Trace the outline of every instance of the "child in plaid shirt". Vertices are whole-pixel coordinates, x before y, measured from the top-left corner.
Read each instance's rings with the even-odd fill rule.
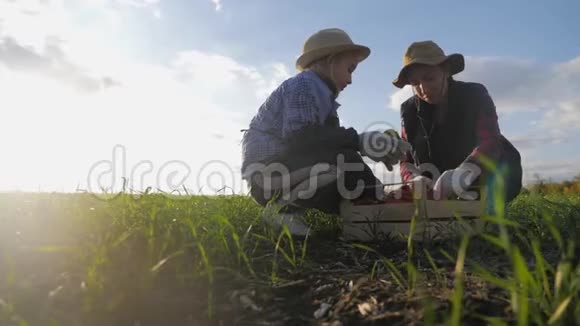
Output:
[[[380,199],[383,195],[382,185],[362,159],[361,154],[367,156],[376,161],[384,161],[389,169],[402,158],[405,145],[394,137],[379,131],[374,131],[358,134],[356,130],[339,126],[337,97],[352,81],[352,75],[358,64],[370,55],[370,49],[365,46],[354,44],[348,35],[340,29],[333,28],[319,31],[310,37],[305,43],[302,55],[297,59],[296,66],[300,73],[285,81],[268,97],[252,120],[242,142],[242,176],[249,183],[252,197],[263,206],[280,195],[287,207],[316,208],[328,213],[338,214],[340,202],[346,193],[352,197],[368,196]],[[294,234],[304,233],[307,227],[300,222],[291,229]]]

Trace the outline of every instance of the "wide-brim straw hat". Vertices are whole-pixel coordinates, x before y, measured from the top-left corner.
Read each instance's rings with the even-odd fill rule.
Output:
[[[346,32],[338,28],[331,28],[318,31],[307,39],[303,47],[302,53],[296,62],[296,68],[300,71],[304,70],[312,63],[319,59],[335,54],[346,52],[354,51],[359,53],[359,62],[367,58],[370,54],[371,50],[366,46],[355,44]]]
[[[401,88],[408,84],[406,73],[412,65],[420,64],[433,66],[447,63],[451,76],[464,70],[465,65],[463,55],[456,53],[448,55],[445,55],[444,51],[433,41],[413,42],[408,48],[403,57],[403,66],[393,83],[396,87]]]

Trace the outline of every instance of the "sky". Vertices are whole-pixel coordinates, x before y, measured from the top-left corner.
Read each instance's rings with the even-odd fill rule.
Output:
[[[132,190],[142,191],[149,187],[166,191],[185,188],[194,193],[243,193],[247,190],[240,176],[242,132],[270,92],[284,80],[297,73],[293,65],[309,35],[323,28],[336,27],[346,30],[355,42],[371,47],[371,56],[357,67],[352,84],[339,96],[341,124],[361,131],[389,125],[400,131],[399,104],[411,94],[409,89],[397,90],[391,83],[401,66],[403,53],[412,41],[434,40],[448,53],[462,53],[466,58],[466,69],[455,78],[485,84],[496,104],[501,131],[522,153],[525,183],[540,179],[564,180],[580,173],[580,70],[579,1],[419,1],[181,0],[0,0],[0,81],[2,117],[0,121],[0,191],[87,191],[119,190],[124,176]],[[384,182],[398,181],[398,172],[388,173],[381,165],[372,166]]]

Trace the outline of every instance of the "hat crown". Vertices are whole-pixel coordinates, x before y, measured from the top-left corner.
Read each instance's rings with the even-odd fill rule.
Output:
[[[430,41],[413,42],[408,48],[403,58],[403,64],[404,66],[418,60],[438,59],[444,57],[445,57],[445,53],[434,41]]]
[[[324,48],[333,47],[343,45],[354,45],[353,41],[346,32],[341,29],[337,28],[331,28],[327,29],[324,29],[317,32],[307,39],[303,47],[303,53],[305,53],[319,49]]]
[[[305,69],[313,62],[322,58],[344,52],[354,51],[357,52],[358,60],[359,62],[367,58],[370,53],[370,49],[363,45],[355,44],[350,37],[344,30],[337,28],[328,28],[319,31],[309,37],[304,44],[302,49],[302,53],[296,61],[296,68],[301,71]]]
[[[408,47],[403,57],[403,65],[397,77],[393,82],[394,86],[401,88],[408,84],[408,81],[405,75],[409,68],[415,64],[419,64],[433,66],[437,66],[447,62],[446,68],[452,76],[464,70],[465,64],[463,55],[456,53],[449,55],[445,55],[444,51],[433,41],[426,41],[414,42]]]

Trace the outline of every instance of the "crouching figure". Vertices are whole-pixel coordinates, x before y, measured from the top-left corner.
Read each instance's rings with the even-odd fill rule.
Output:
[[[422,180],[431,186],[437,198],[444,199],[450,196],[471,199],[482,194],[471,189],[486,189],[488,213],[494,214],[498,202],[507,203],[514,199],[522,188],[522,171],[520,153],[500,132],[495,106],[484,85],[477,83],[456,81],[452,76],[464,70],[464,57],[460,54],[445,55],[442,49],[433,41],[413,42],[408,48],[403,58],[403,66],[393,84],[400,88],[410,84],[415,94],[401,105],[402,131],[402,138],[411,144],[412,149],[401,162],[401,174],[404,181]]]
[[[384,195],[382,184],[374,175],[368,165],[363,162],[361,155],[366,156],[377,162],[384,162],[390,170],[411,146],[394,134],[376,130],[359,134],[354,128],[344,128],[339,125],[337,96],[352,82],[352,75],[358,64],[369,56],[371,50],[366,46],[355,44],[343,29],[331,28],[316,32],[305,42],[302,53],[296,63],[298,74],[286,80],[276,88],[261,106],[245,132],[242,142],[242,176],[249,183],[251,196],[262,206],[276,202],[275,208],[284,214],[278,214],[274,223],[289,225],[291,232],[297,235],[304,235],[308,228],[298,216],[307,208],[315,208],[327,213],[339,214],[339,202],[343,199],[369,198],[380,200]]]

